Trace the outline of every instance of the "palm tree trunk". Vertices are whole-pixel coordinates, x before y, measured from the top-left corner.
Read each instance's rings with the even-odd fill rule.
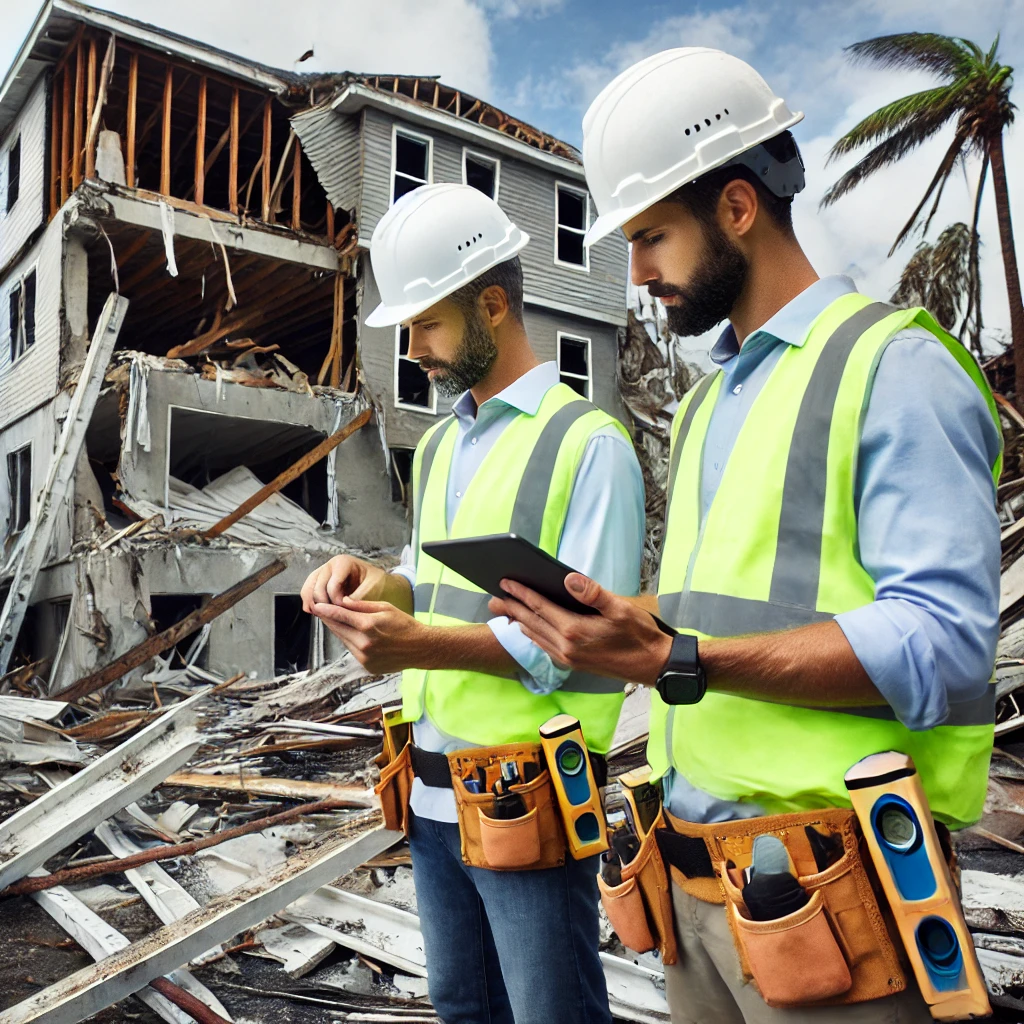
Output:
[[[983,157],[977,185],[970,238],[968,303],[961,328],[960,338],[962,342],[964,333],[970,332],[970,347],[980,361],[982,357],[981,339],[982,321],[980,267],[979,253],[980,243],[978,228],[982,199],[989,166],[989,158],[986,152]]]
[[[1024,409],[1024,306],[1014,244],[1001,133],[990,138],[988,149],[992,168],[998,222],[1010,310],[1011,338],[1014,352],[1016,405],[1020,409]]]

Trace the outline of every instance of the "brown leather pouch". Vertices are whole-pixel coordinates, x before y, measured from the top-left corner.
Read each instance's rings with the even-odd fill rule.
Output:
[[[545,768],[539,744],[510,744],[501,746],[462,750],[448,754],[459,819],[462,860],[468,865],[497,871],[534,870],[563,866],[566,854],[566,840],[549,773]],[[523,778],[526,764],[537,765],[540,774],[529,782],[512,786],[510,790],[522,798],[527,813],[515,819],[498,819],[494,817],[494,798],[491,788],[500,775],[500,762],[511,759],[516,760]],[[487,791],[477,794],[467,790],[464,780],[478,777],[480,768],[484,772]]]
[[[609,887],[599,877],[599,887],[603,904],[613,928],[623,944],[638,953],[658,949],[664,964],[674,964],[678,958],[669,875],[656,840],[656,830],[665,826],[660,812],[634,859],[622,867],[622,881],[619,886]]]
[[[799,882],[812,898],[803,909],[774,922],[751,922],[737,885],[740,873],[725,860],[717,863],[727,903],[727,912],[745,976],[754,980],[766,1001],[772,1006],[837,1005],[867,1001],[898,993],[906,988],[906,979],[880,907],[866,850],[862,851],[860,831],[853,812],[825,811],[811,827],[843,837],[843,856],[823,871],[797,875]],[[779,838],[801,833],[790,821]],[[805,861],[802,853],[797,860],[798,870]],[[761,829],[758,834],[774,831]]]
[[[408,723],[391,724],[384,718],[385,742],[383,752],[374,760],[380,771],[380,780],[373,789],[380,802],[385,829],[408,832],[408,809],[413,777],[411,761],[410,728]]]

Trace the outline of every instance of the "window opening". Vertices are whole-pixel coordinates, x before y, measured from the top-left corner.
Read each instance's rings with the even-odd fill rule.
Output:
[[[588,255],[583,241],[588,226],[589,214],[589,195],[558,184],[556,184],[556,260],[562,263],[588,268]]]
[[[430,140],[409,135],[396,131],[394,142],[394,171],[392,201],[396,201],[402,196],[418,187],[429,182]]]
[[[590,339],[558,333],[558,364],[560,381],[571,387],[584,398],[591,400]]]

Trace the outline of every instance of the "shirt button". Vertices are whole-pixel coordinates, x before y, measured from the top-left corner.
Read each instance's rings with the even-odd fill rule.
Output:
[[[476,445],[478,442],[478,438],[474,437],[471,440],[471,445]]]
[[[733,394],[738,395],[740,394],[743,388],[743,384],[737,384],[732,391]]]
[[[462,496],[462,492],[461,491],[457,491],[456,493],[456,497],[459,498],[463,497]]]

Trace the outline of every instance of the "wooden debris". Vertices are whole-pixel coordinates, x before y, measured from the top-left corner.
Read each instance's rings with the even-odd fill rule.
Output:
[[[239,774],[225,775],[190,772],[178,772],[167,777],[165,784],[171,786],[238,792],[256,796],[284,797],[290,799],[307,799],[344,801],[344,806],[368,808],[376,805],[372,790],[357,786],[280,778],[272,778]]]

